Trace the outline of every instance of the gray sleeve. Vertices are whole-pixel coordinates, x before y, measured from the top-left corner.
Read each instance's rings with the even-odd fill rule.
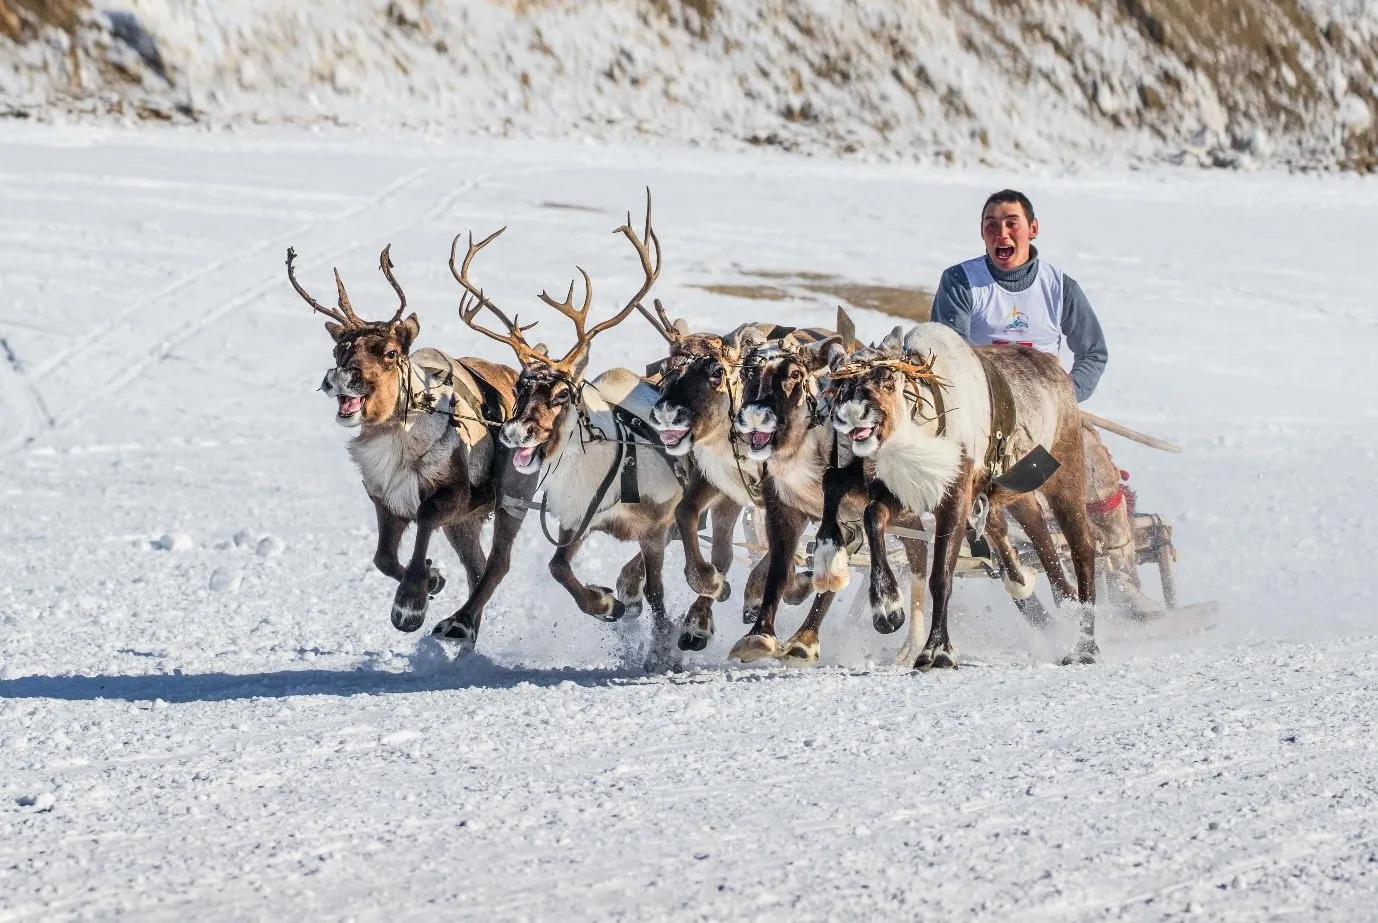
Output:
[[[1061,322],[1062,332],[1075,359],[1070,373],[1079,403],[1091,397],[1105,369],[1108,358],[1108,350],[1100,324],[1085,294],[1078,283],[1070,277],[1063,275],[1063,308]]]
[[[947,269],[942,276],[933,302],[931,316],[932,321],[949,327],[969,341],[971,324],[972,302],[970,283],[960,264]]]

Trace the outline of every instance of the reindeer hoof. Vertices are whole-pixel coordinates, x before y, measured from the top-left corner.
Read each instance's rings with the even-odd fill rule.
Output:
[[[818,593],[838,592],[846,587],[850,581],[849,562],[849,555],[845,548],[839,546],[831,541],[820,541],[815,549],[814,556],[815,571],[813,575],[813,587]]]
[[[897,594],[889,594],[872,599],[873,625],[876,631],[882,634],[890,634],[901,628],[905,624],[906,615],[902,598]]]
[[[732,589],[730,583],[724,580],[721,588],[715,598],[715,602],[723,602],[728,600],[731,596]]]
[[[759,604],[743,606],[742,618],[743,624],[753,625],[758,621],[759,608]]]
[[[1099,649],[1094,641],[1080,642],[1075,650],[1061,660],[1061,665],[1089,665],[1097,663],[1100,654]]]
[[[627,613],[627,604],[616,598],[612,589],[606,587],[592,586],[588,588],[596,598],[591,607],[592,611],[584,610],[589,614],[602,621],[613,622],[620,620]]]
[[[781,661],[791,666],[809,666],[817,663],[819,656],[819,642],[813,632],[797,634],[787,642],[778,656]]]
[[[442,573],[436,568],[430,565],[430,561],[428,559],[427,586],[427,591],[429,596],[433,598],[441,592],[446,585],[446,581]]]
[[[713,565],[707,565],[703,570],[686,567],[685,573],[686,579],[690,587],[696,594],[713,598],[719,598],[719,594],[723,591],[726,582],[722,574]]]
[[[802,604],[814,591],[812,574],[808,572],[803,572],[796,575],[788,582],[782,595],[782,599],[787,605],[794,606]]]
[[[437,623],[432,630],[432,634],[440,639],[453,645],[462,652],[469,652],[473,650],[476,642],[476,631],[457,614]]]
[[[391,621],[395,628],[404,632],[414,632],[422,626],[427,611],[428,595],[425,584],[418,585],[403,581],[395,595],[391,612]]]
[[[925,649],[918,655],[913,668],[924,673],[935,669],[942,670],[955,670],[958,666],[955,656],[952,652],[940,649]]]
[[[714,625],[711,616],[702,618],[692,616],[684,621],[677,643],[681,651],[702,651],[706,648],[714,633]]]
[[[730,659],[734,659],[745,663],[749,663],[765,659],[773,659],[779,655],[780,645],[777,639],[773,635],[749,634],[736,642],[729,655]]]

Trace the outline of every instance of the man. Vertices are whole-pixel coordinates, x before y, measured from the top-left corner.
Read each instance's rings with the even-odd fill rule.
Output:
[[[986,254],[947,269],[942,275],[932,309],[932,320],[950,326],[974,345],[1020,344],[1058,355],[1064,341],[1073,354],[1071,377],[1079,403],[1090,398],[1105,369],[1108,353],[1101,326],[1086,296],[1076,281],[1040,258],[1034,243],[1040,227],[1029,198],[1020,192],[1008,189],[990,195],[982,208],[980,228]],[[1120,490],[1121,502],[1092,501],[1087,507],[1094,536],[1107,561],[1106,583],[1110,603],[1125,607],[1133,616],[1146,617],[1161,613],[1162,608],[1140,591],[1129,511]],[[1086,428],[1088,486],[1120,483],[1120,474],[1095,430]]]

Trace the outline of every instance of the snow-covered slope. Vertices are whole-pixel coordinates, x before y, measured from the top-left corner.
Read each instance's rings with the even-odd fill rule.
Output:
[[[179,121],[345,121],[387,129],[405,123],[453,133],[615,138],[656,137],[734,147],[753,144],[888,160],[1078,164],[1147,159],[1243,166],[1271,163],[1301,167],[1378,169],[1378,11],[1353,0],[979,0],[869,0],[865,3],[801,0],[301,0],[288,4],[266,0],[132,0],[116,4],[0,0],[0,91],[10,111],[43,118],[92,111]]]
[[[775,154],[269,130],[231,134],[8,126],[0,147],[0,703],[0,920],[185,916],[542,919],[1094,919],[1257,918],[1299,911],[1335,920],[1366,920],[1374,901],[1376,643],[1371,558],[1378,504],[1364,483],[1378,448],[1368,399],[1378,290],[1356,222],[1378,206],[1378,186],[1358,179],[1142,171],[1078,178],[800,160]],[[639,270],[614,228],[651,185],[667,263],[656,293],[695,327],[726,328],[749,316],[827,323],[832,300],[745,301],[696,286],[752,282],[751,271],[820,272],[857,282],[932,286],[944,267],[977,251],[975,210],[989,189],[1019,182],[1040,206],[1043,252],[1082,283],[1106,325],[1112,364],[1090,409],[1185,445],[1180,457],[1111,442],[1148,508],[1176,524],[1182,597],[1222,601],[1222,627],[1211,636],[1153,645],[1108,642],[1102,666],[1051,668],[1063,641],[1031,635],[992,581],[959,583],[953,625],[966,669],[919,677],[889,667],[896,644],[842,604],[826,626],[824,668],[801,672],[730,669],[723,660],[738,631],[735,601],[719,608],[719,637],[680,677],[642,677],[632,652],[645,625],[608,626],[581,615],[544,571],[549,549],[533,528],[521,535],[514,572],[485,618],[480,656],[452,666],[387,623],[392,584],[372,569],[372,515],[318,382],[330,360],[328,335],[285,282],[283,252],[295,245],[304,282],[323,291],[336,264],[363,314],[391,312],[376,253],[388,242],[429,346],[506,359],[459,324],[445,255],[454,232],[511,226],[474,269],[499,303],[539,317],[535,294],[588,267],[604,308],[635,287]],[[595,350],[593,366],[642,365],[661,345],[635,318]],[[580,556],[579,573],[608,584],[627,551],[599,538]],[[668,564],[671,607],[688,604],[674,548]],[[879,336],[893,321],[856,310],[862,335]],[[433,604],[432,622],[458,605],[457,579]],[[547,318],[543,337],[558,348],[569,334]]]

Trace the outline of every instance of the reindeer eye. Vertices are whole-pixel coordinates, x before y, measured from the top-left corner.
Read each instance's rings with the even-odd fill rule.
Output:
[[[790,370],[789,377],[789,381],[799,381],[802,377],[802,372],[797,368],[795,368]]]
[[[710,370],[709,374],[710,378],[714,385],[720,384],[724,376],[725,369],[720,365],[715,364]]]
[[[390,348],[385,352],[384,357],[386,360],[393,361],[397,359],[398,351],[394,348]]]
[[[560,389],[560,390],[552,393],[551,398],[552,405],[562,405],[568,402],[570,394],[568,389]]]

